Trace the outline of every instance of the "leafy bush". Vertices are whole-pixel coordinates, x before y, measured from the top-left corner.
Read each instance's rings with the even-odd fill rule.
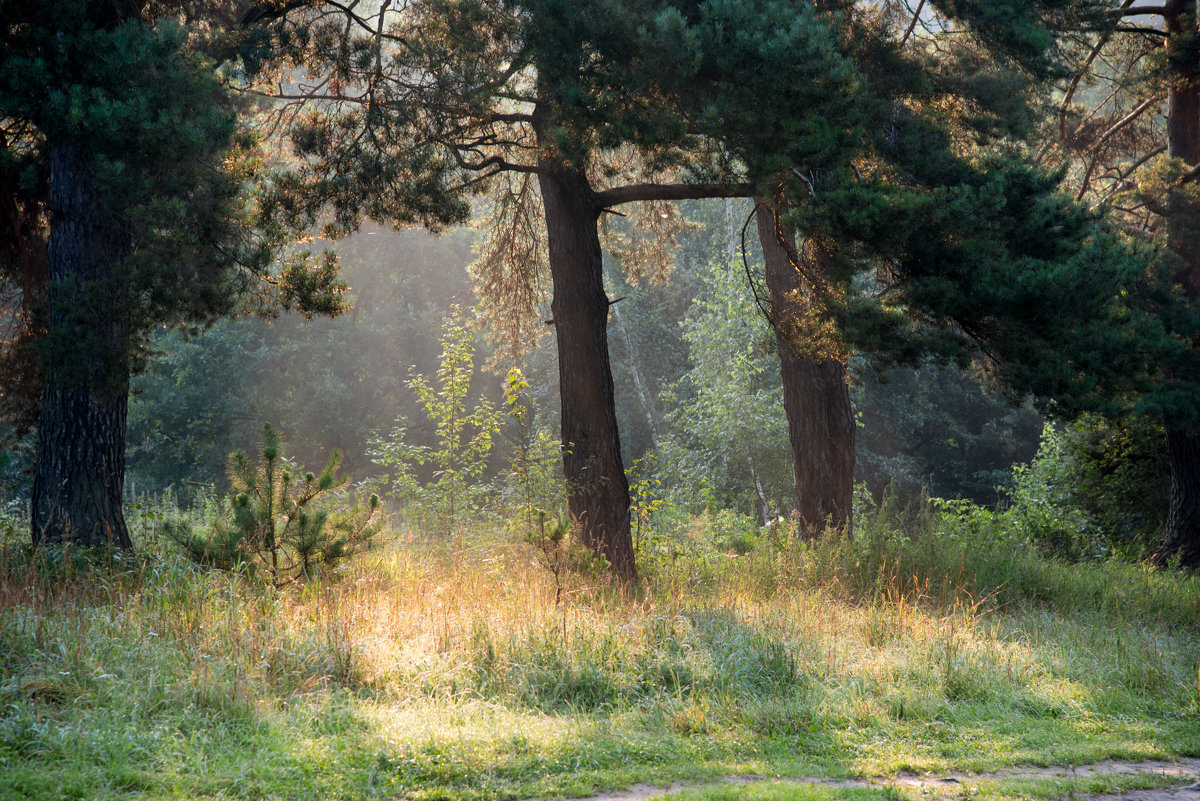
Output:
[[[660,399],[668,409],[669,432],[658,441],[661,473],[672,503],[692,513],[716,505],[755,510],[764,517],[784,513],[791,508],[793,491],[792,474],[786,442],[788,437],[774,337],[743,277],[740,264],[731,270],[727,264],[711,263],[703,269],[703,289],[681,322],[691,367]]]
[[[507,373],[504,391],[505,415],[508,421],[503,431],[513,447],[510,465],[499,499],[499,510],[511,530],[519,529],[526,540],[534,536],[544,517],[561,518],[566,515],[566,488],[561,466],[561,442],[547,430],[536,425],[532,399],[528,395],[529,385],[520,369],[514,368]]]
[[[1128,419],[1116,423],[1093,417],[1086,417],[1063,427],[1046,426],[1037,456],[1029,466],[1015,469],[1009,514],[1046,552],[1072,560],[1105,558],[1114,554],[1136,560],[1149,556],[1159,539],[1165,520],[1169,482],[1169,468],[1161,422],[1144,419]]]
[[[378,464],[394,470],[393,490],[397,497],[413,504],[416,524],[430,527],[440,534],[449,534],[463,520],[477,512],[490,489],[481,479],[488,466],[488,456],[499,428],[499,415],[486,399],[482,399],[468,412],[468,401],[474,369],[475,338],[457,305],[443,321],[442,349],[435,385],[423,376],[415,374],[409,381],[429,420],[436,428],[436,445],[432,447],[411,443],[405,425],[398,425],[388,435],[373,437],[371,457]],[[417,473],[417,467],[426,465],[434,467],[433,479],[423,483]]]

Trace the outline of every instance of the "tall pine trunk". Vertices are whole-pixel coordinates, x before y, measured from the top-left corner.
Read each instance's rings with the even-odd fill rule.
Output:
[[[607,334],[610,302],[603,285],[602,253],[597,230],[598,214],[589,182],[580,171],[563,165],[545,165],[538,177],[544,206],[553,289],[552,310],[558,349],[564,470],[569,492],[569,510],[582,544],[607,558],[614,573],[626,581],[636,578],[629,513],[630,495],[621,456]]]
[[[764,257],[771,316],[778,343],[784,402],[794,474],[796,511],[803,532],[812,534],[828,525],[849,531],[852,521],[855,425],[844,364],[836,355],[821,353],[812,341],[809,313],[812,299],[779,236],[784,235],[778,217],[781,210],[770,200],[760,200],[755,214]],[[788,237],[791,252],[798,252]],[[820,269],[815,261],[811,266]]]
[[[1185,567],[1200,568],[1200,433],[1194,423],[1177,422],[1168,414],[1165,424],[1172,478],[1165,536],[1159,555],[1160,562],[1177,557]],[[1176,59],[1167,101],[1168,155],[1194,166],[1200,164],[1200,66]],[[1168,243],[1179,264],[1174,279],[1193,304],[1200,302],[1200,252],[1195,241],[1200,235],[1200,224],[1191,213],[1178,209],[1167,220]],[[1168,0],[1165,14],[1168,34],[1167,53],[1177,53],[1188,47],[1195,32],[1197,0]]]
[[[105,213],[85,154],[75,145],[50,147],[51,223],[49,240],[48,333],[44,365],[46,382],[41,406],[32,499],[32,543],[68,543],[86,547],[132,547],[122,510],[128,392],[127,326],[123,323],[115,270],[128,252],[120,221]]]

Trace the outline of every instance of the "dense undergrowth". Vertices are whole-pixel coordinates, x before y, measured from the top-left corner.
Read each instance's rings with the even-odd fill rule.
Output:
[[[554,581],[528,548],[482,532],[433,543],[413,535],[393,538],[320,581],[279,590],[254,577],[197,568],[152,542],[138,558],[8,548],[0,569],[0,797],[487,798],[581,793],[631,782],[702,778],[730,772],[850,775],[945,769],[981,770],[1022,763],[1078,764],[1110,757],[1199,755],[1200,580],[1131,563],[1057,563],[1026,544],[1002,517],[954,506],[905,512],[884,508],[862,515],[853,541],[831,534],[806,544],[777,531],[730,549],[714,521],[701,519],[644,549],[642,582],[624,590],[588,574],[570,573],[556,605]]]

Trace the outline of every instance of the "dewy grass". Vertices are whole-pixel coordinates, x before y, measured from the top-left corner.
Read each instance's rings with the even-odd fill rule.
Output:
[[[580,794],[630,783],[704,779],[731,773],[846,776],[891,774],[898,771],[988,770],[1018,764],[1081,764],[1107,758],[1161,758],[1200,754],[1200,705],[1197,697],[1200,603],[1197,579],[1130,565],[1070,566],[1046,560],[981,522],[927,512],[898,525],[866,520],[857,539],[762,547],[743,556],[696,554],[647,565],[645,583],[630,593],[577,576],[557,606],[553,583],[521,546],[496,545],[457,552],[422,542],[399,543],[366,554],[331,581],[278,592],[246,576],[202,571],[169,557],[93,561],[69,552],[4,552],[0,575],[0,798],[503,798]]]
[[[922,798],[959,799],[1076,799],[1099,795],[1118,796],[1139,790],[1166,788],[1179,785],[1182,780],[1148,773],[1133,775],[1102,775],[1087,777],[1058,776],[1032,779],[999,779],[972,777],[947,783],[934,780],[922,787],[910,784],[876,787],[839,786],[838,781],[825,784],[803,780],[747,780],[741,777],[732,782],[658,795],[647,794],[646,801],[798,801],[903,801]]]

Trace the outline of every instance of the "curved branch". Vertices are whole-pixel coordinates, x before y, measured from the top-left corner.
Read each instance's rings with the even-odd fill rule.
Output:
[[[1166,5],[1154,6],[1133,6],[1128,2],[1123,4],[1120,8],[1105,12],[1106,16],[1121,18],[1135,16],[1148,16],[1152,15],[1165,16],[1168,10]]]
[[[1060,138],[1066,139],[1065,129],[1067,113],[1080,83],[1111,37],[1112,30],[1102,33],[1091,51],[1072,80],[1066,92],[1061,106],[1060,117]],[[1131,6],[1134,0],[1123,0],[1121,7],[1116,11],[1120,12]]]
[[[759,210],[769,201],[764,197],[757,200],[756,204],[747,217],[741,229],[741,246],[740,251],[742,266],[745,273],[748,285],[754,297],[756,304],[764,318],[773,329],[775,324],[769,304],[760,294],[747,258],[747,239],[746,235],[750,224],[754,221]]]
[[[909,25],[903,36],[899,46],[903,47],[906,44],[912,35],[920,19],[926,0],[920,0]]]
[[[542,174],[546,172],[543,168],[535,165],[526,165],[509,162],[499,156],[492,156],[477,162],[470,162],[465,159],[459,149],[453,146],[446,146],[461,169],[473,172],[482,172],[486,170],[495,170],[484,177],[489,177],[500,172],[511,172],[537,174]]]
[[[594,194],[593,199],[596,206],[602,209],[630,202],[658,200],[679,200],[736,197],[748,197],[753,195],[753,186],[747,183],[656,184],[644,183],[611,188]]]

